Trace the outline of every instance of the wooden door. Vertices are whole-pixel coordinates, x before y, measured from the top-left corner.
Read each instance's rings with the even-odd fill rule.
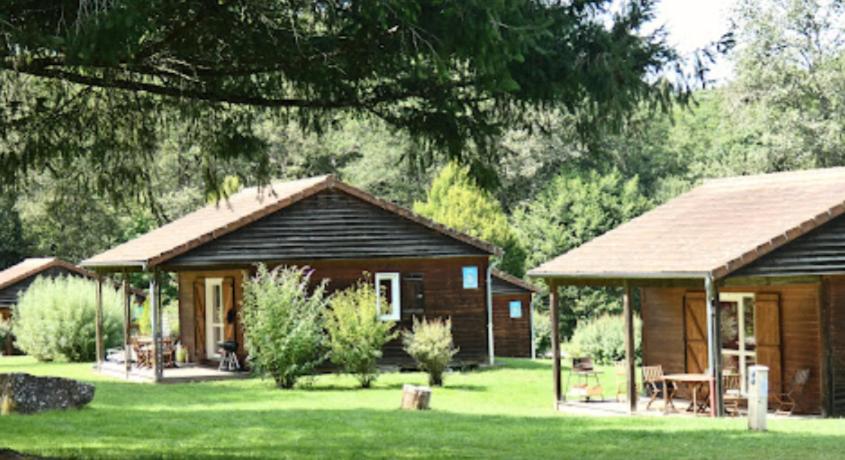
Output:
[[[704,293],[686,293],[684,305],[685,341],[686,367],[687,373],[702,373],[706,370],[708,361],[707,356],[707,323],[706,298]]]
[[[758,364],[768,366],[769,370],[769,396],[782,392],[782,360],[779,294],[761,293],[756,295],[755,301],[754,330],[756,342],[756,360]]]
[[[229,341],[237,341],[236,332],[237,313],[235,309],[234,294],[234,278],[230,277],[225,277],[222,282],[222,295],[224,318],[224,340]]]
[[[424,291],[423,274],[414,273],[403,276],[400,292],[402,297],[401,302],[401,321],[410,321],[414,316],[421,317],[424,315],[425,297]]]
[[[205,324],[206,320],[205,305],[206,290],[204,278],[197,278],[193,284],[193,297],[195,318],[195,334],[194,347],[195,353],[194,360],[198,361],[206,358],[206,352],[205,348],[206,339]]]

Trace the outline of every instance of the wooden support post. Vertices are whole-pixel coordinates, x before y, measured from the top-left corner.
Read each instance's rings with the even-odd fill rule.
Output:
[[[623,308],[625,332],[625,365],[627,384],[626,388],[629,407],[629,413],[636,413],[638,399],[637,395],[635,365],[635,338],[633,309],[631,303],[631,288],[628,280],[624,280],[623,304]]]
[[[102,276],[98,273],[96,277],[95,310],[95,342],[96,364],[98,371],[102,370],[103,362],[105,354],[104,351],[103,324],[103,305]]]
[[[711,416],[724,416],[721,355],[720,313],[718,295],[718,290],[712,276],[707,275],[705,282],[708,338],[708,365],[711,378],[710,391],[710,396]]]
[[[149,294],[151,297],[153,338],[154,352],[154,374],[155,382],[161,382],[163,378],[163,341],[162,332],[160,288],[159,272],[155,269],[150,280],[150,285]]]
[[[131,350],[131,297],[129,279],[128,273],[124,269],[123,274],[123,285],[124,307],[124,352],[125,370],[126,378],[128,379],[131,372],[132,361]]]
[[[560,342],[559,319],[558,292],[557,294],[558,285],[555,280],[549,280],[549,302],[550,306],[551,330],[552,351],[553,359],[553,376],[555,400],[555,410],[557,410],[559,402],[563,401],[561,374],[561,357]]]

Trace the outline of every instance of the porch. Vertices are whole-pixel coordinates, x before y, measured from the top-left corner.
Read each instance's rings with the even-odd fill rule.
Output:
[[[650,398],[640,397],[636,405],[642,409],[635,413],[631,413],[628,401],[618,401],[614,399],[609,399],[602,401],[565,400],[557,403],[557,411],[568,415],[590,417],[616,417],[631,416],[658,417],[683,417],[687,418],[704,417],[705,415],[680,410],[666,414],[661,401],[656,403],[648,410],[644,410]],[[780,415],[771,410],[767,417],[771,419],[819,419],[823,416],[816,414],[790,415]],[[689,401],[676,399],[675,403],[678,408],[686,407]],[[737,418],[745,418],[744,415]]]
[[[128,369],[123,362],[104,361],[98,366],[94,366],[95,372],[104,375],[123,379],[131,382],[146,383],[181,383],[243,379],[251,377],[248,372],[234,372],[222,371],[213,365],[191,364],[180,367],[166,368],[162,370],[161,376],[157,381],[155,369],[147,367],[139,367],[133,363]]]

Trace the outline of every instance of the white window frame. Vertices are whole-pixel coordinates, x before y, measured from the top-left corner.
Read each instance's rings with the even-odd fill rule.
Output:
[[[746,292],[737,293],[732,292],[728,293],[719,293],[719,302],[732,302],[737,304],[737,319],[739,350],[724,349],[720,343],[720,350],[723,355],[732,356],[737,356],[739,363],[739,370],[741,385],[740,391],[742,395],[747,395],[747,366],[748,358],[752,358],[756,363],[756,350],[750,351],[746,351],[745,332],[745,311],[743,303],[745,298],[751,298],[755,309],[754,315],[756,315],[756,297],[754,293]],[[757,332],[756,327],[754,332],[756,337]],[[750,320],[754,321],[754,317]]]
[[[220,336],[222,341],[225,336],[225,302],[223,296],[223,278],[206,278],[205,282],[206,296],[206,308],[205,317],[206,325],[205,329],[206,335],[204,339],[206,342],[206,354],[208,359],[216,359],[222,357],[218,352],[218,346],[213,340],[213,330],[214,324],[212,315],[214,310],[214,291],[215,287],[219,287],[220,291],[220,308],[221,316],[219,319]]]
[[[383,321],[397,321],[401,319],[401,306],[400,283],[400,274],[397,272],[383,272],[375,274],[376,304],[376,309],[379,319]],[[387,299],[390,303],[390,310],[384,314],[381,303],[382,298],[380,290],[381,282],[390,280],[391,286],[391,299]]]

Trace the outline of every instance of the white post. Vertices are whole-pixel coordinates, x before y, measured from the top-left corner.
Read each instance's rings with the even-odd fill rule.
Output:
[[[489,363],[491,366],[495,364],[494,341],[493,315],[492,302],[492,268],[489,264],[489,258],[488,263],[486,277],[486,292],[487,314],[487,319],[489,359]]]
[[[767,429],[768,378],[768,374],[769,370],[767,366],[755,365],[749,367],[748,384],[748,429],[754,431],[766,431]]]

